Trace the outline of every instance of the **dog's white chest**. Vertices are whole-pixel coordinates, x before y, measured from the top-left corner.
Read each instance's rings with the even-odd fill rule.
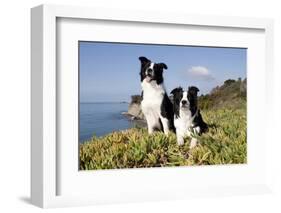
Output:
[[[180,133],[180,135],[190,135],[190,129],[192,126],[193,118],[190,111],[189,110],[185,111],[180,110],[180,114],[178,118],[175,118],[174,123],[174,124],[176,128],[177,134]]]
[[[163,85],[157,85],[156,82],[151,82],[149,83],[145,81],[140,85],[142,85],[143,95],[143,99],[141,103],[141,107],[142,111],[144,114],[148,124],[149,132],[152,133],[154,127],[160,128],[160,125],[159,120],[161,116],[161,106],[165,92]]]
[[[154,110],[154,111],[159,109],[160,110],[161,103],[162,103],[165,92],[164,86],[162,84],[158,85],[154,82],[149,83],[145,81],[143,81],[141,85],[142,85],[143,94],[142,107],[144,111],[149,110]]]
[[[162,99],[165,93],[165,89],[163,84],[159,84],[159,85],[154,81],[151,82],[143,81],[141,84],[143,92],[143,99]]]

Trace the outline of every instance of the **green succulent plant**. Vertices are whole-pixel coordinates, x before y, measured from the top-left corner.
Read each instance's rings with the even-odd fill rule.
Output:
[[[165,167],[168,166],[184,166],[207,165],[230,164],[242,164],[247,162],[246,104],[246,100],[238,106],[232,107],[227,106],[219,109],[206,109],[201,112],[204,119],[209,125],[209,131],[199,136],[195,136],[198,140],[198,145],[190,150],[189,146],[191,139],[187,137],[183,146],[178,146],[175,133],[171,133],[167,136],[161,132],[155,132],[150,136],[145,128],[135,128],[111,133],[102,137],[92,137],[92,139],[81,144],[79,148],[80,154],[80,170],[112,169],[131,168]]]

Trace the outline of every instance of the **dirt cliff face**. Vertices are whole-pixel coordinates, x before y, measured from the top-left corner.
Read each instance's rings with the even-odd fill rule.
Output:
[[[133,119],[139,119],[143,120],[144,118],[144,116],[141,110],[141,104],[139,103],[130,103],[128,109],[128,115],[132,116],[133,117],[135,118]]]

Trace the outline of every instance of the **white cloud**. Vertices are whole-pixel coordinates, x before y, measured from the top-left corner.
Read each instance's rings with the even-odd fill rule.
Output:
[[[207,68],[203,66],[194,66],[190,68],[187,72],[188,76],[192,78],[195,78],[201,80],[213,80],[215,79]]]

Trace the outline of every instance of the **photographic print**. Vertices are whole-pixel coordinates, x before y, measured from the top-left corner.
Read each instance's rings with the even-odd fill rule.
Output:
[[[110,42],[79,41],[79,131],[79,170],[87,170],[186,166],[233,164],[243,164],[247,162],[247,48],[189,46],[179,45],[116,43]]]

